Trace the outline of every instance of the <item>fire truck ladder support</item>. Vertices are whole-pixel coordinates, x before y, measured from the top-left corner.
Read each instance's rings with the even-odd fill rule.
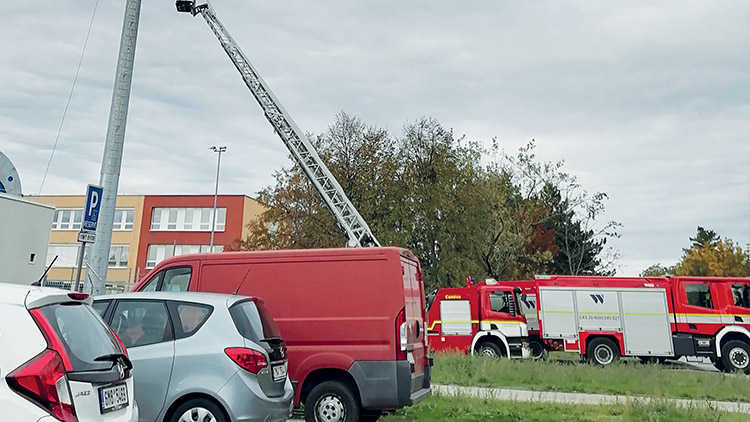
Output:
[[[246,85],[261,107],[266,117],[288,149],[296,162],[302,169],[312,183],[348,240],[347,245],[351,247],[370,247],[381,246],[365,221],[353,205],[337,181],[323,162],[312,144],[286,111],[279,101],[222,24],[208,4],[195,5],[195,1],[176,0],[177,11],[189,12],[194,16],[200,13],[214,33],[225,51],[240,73]]]

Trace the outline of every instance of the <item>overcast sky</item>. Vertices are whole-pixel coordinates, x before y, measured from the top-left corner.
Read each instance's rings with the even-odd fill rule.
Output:
[[[622,238],[612,243],[622,252],[620,275],[636,275],[651,263],[675,264],[699,224],[743,245],[750,243],[750,1],[608,2],[405,1],[214,0],[217,14],[303,130],[320,134],[341,110],[399,136],[404,123],[429,115],[459,135],[489,143],[494,136],[509,153],[535,138],[541,160],[566,160],[565,170],[577,176],[585,189],[609,194],[605,217],[623,223]],[[216,156],[207,147],[225,144],[229,150],[222,158],[220,193],[252,195],[273,182],[272,172],[290,164],[287,153],[203,19],[176,13],[173,0],[143,0],[120,186],[120,194],[213,194]],[[37,0],[5,3],[0,38],[0,148],[16,165],[25,194],[38,194],[74,76],[96,0]],[[100,0],[77,84],[42,194],[83,194],[87,183],[98,183],[125,1]]]

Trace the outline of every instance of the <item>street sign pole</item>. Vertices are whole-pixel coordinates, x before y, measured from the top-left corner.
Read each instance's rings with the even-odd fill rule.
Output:
[[[83,260],[85,252],[86,242],[80,242],[81,245],[79,249],[76,278],[75,284],[72,286],[72,290],[76,292],[80,291],[79,290],[80,280],[82,270]]]

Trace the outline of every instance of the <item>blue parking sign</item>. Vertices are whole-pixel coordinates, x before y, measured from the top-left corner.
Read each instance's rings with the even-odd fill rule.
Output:
[[[102,197],[103,187],[92,185],[88,185],[82,226],[82,230],[92,231],[96,231],[99,213]]]

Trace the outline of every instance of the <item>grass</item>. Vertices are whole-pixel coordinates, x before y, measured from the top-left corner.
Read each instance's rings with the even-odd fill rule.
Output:
[[[431,398],[413,407],[401,409],[394,414],[381,418],[380,422],[439,422],[443,421],[462,422],[544,422],[548,421],[563,422],[738,422],[748,420],[748,415],[721,412],[708,408],[681,408],[667,401],[647,404],[636,401],[627,404],[606,406],[515,402],[435,395]]]
[[[498,360],[452,353],[436,355],[432,375],[432,383],[469,386],[521,388],[542,391],[559,391],[673,398],[702,399],[745,402],[750,401],[750,379],[744,375],[718,373],[693,370],[677,370],[654,364],[645,365],[635,361],[622,362],[606,367],[601,367],[569,360],[550,359],[543,361]]]

